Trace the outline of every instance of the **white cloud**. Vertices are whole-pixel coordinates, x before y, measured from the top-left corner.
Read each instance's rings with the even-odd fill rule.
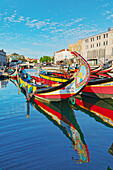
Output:
[[[35,19],[30,22],[35,22],[39,20]]]
[[[111,11],[107,11],[109,10],[106,11],[102,13],[103,16],[111,13]]]
[[[58,48],[67,48],[66,45],[67,43],[67,47],[71,40],[71,42],[75,42],[79,39],[84,38],[95,33],[97,31],[96,26],[96,25],[91,26],[91,23],[88,25],[85,18],[73,18],[69,20],[64,20],[62,21],[60,20],[56,22],[51,19],[48,19],[40,20],[36,18],[27,17],[20,15],[19,16],[15,10],[11,15],[5,14],[7,15],[2,16],[5,23],[3,27],[6,26],[11,28],[10,31],[12,28],[12,32],[9,32],[9,34],[0,35],[0,39],[4,37],[4,38],[8,43],[12,42],[13,44],[13,40],[19,44],[23,45],[24,47],[28,46],[31,48],[19,48],[21,47],[16,48],[17,47],[14,43],[15,48],[12,52],[12,53],[15,51],[20,54],[24,54],[26,56],[49,55],[46,48],[51,49],[52,52],[56,50],[58,50]],[[25,35],[21,35],[18,31],[18,34],[14,34],[15,31],[17,31],[14,26],[17,22],[20,27],[22,23],[23,31],[26,27],[28,28]],[[33,49],[43,49],[42,51],[38,50],[34,50],[30,49],[33,47]],[[110,14],[112,14],[107,11],[106,10],[106,15]],[[22,41],[17,41],[23,39],[24,38],[24,42],[20,43]],[[14,31],[13,33],[13,29],[14,27]],[[86,23],[82,22],[85,21]]]
[[[65,25],[68,26],[72,26],[74,24],[79,22],[83,20],[82,18],[77,18],[79,19],[72,19],[71,18],[72,22],[70,22],[67,24]]]
[[[4,22],[10,22],[15,23],[19,22],[24,21],[24,17],[22,16],[18,16],[17,18],[16,14],[12,14],[14,15],[4,17]]]
[[[20,16],[19,20],[21,21],[25,21],[24,17],[22,16]]]
[[[105,18],[108,20],[113,18],[113,14],[109,15]]]
[[[103,3],[102,7],[107,7],[111,4],[108,2],[104,4]]]

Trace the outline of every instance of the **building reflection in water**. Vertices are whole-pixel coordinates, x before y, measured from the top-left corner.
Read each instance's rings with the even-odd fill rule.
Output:
[[[8,79],[4,80],[0,80],[0,88],[2,88],[6,87],[8,83]]]

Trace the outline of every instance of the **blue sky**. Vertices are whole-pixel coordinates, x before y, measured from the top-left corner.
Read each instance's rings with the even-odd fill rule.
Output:
[[[99,33],[107,31],[108,27],[113,27],[113,1],[107,0],[88,0],[86,1],[82,0],[76,1],[78,0],[0,0],[0,49],[4,49],[7,54],[11,54],[15,52],[24,55],[25,57],[38,58],[45,55],[53,56],[55,52],[68,47],[68,45],[72,43],[76,43],[80,39],[85,38],[89,36],[95,35]]]

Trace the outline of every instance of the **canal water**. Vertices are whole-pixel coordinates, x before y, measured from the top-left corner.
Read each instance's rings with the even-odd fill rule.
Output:
[[[85,170],[83,169],[100,170],[108,170],[113,169],[113,125],[113,104],[112,100],[104,100],[106,101],[85,98],[80,96],[78,96],[70,102],[68,101],[56,103],[51,104],[33,100],[29,103],[27,102],[23,93],[15,84],[15,81],[6,80],[4,81],[0,81],[0,169],[7,170],[14,169],[18,170],[21,169],[31,169],[35,170],[40,169],[46,169],[50,170],[55,169],[67,170],[72,169],[72,170],[76,169]],[[33,74],[37,74],[36,70],[31,73]],[[108,112],[108,116],[104,115]]]

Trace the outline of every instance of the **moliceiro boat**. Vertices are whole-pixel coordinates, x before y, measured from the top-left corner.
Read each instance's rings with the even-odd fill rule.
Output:
[[[102,99],[107,98],[113,98],[113,78],[102,78],[100,79],[92,79],[92,81],[90,80],[87,86],[83,89],[82,94],[83,95],[91,97],[100,98],[104,98]]]
[[[101,65],[93,69],[91,69],[91,73],[96,73],[100,71],[102,69],[103,65]]]
[[[90,79],[88,83],[84,89],[83,89],[81,93],[83,94],[81,95],[97,98],[103,98],[101,99],[108,98],[113,98],[113,77],[112,77],[108,74],[97,73],[96,75],[90,75]],[[66,79],[59,77],[52,77],[52,80],[51,77],[49,75],[45,74],[43,78],[44,79],[45,77],[45,80],[48,80],[52,82],[53,78],[54,80],[55,81],[60,83],[63,81],[67,81],[70,79],[64,78]],[[62,81],[60,81],[61,79]],[[42,78],[42,75],[41,76]]]
[[[31,82],[29,78],[30,77],[24,77],[23,73],[19,73],[18,76],[18,81],[20,85],[21,88],[25,88],[26,90],[26,94],[27,92],[29,96],[34,98],[37,99],[42,99],[50,102],[57,101],[65,100],[72,96],[73,96],[79,93],[85,87],[89,80],[90,76],[90,68],[88,64],[84,58],[79,54],[75,52],[70,52],[75,56],[79,56],[80,58],[80,66],[78,71],[67,81],[59,85],[52,87],[48,86],[48,87],[44,85],[40,85],[40,86],[36,84]]]

